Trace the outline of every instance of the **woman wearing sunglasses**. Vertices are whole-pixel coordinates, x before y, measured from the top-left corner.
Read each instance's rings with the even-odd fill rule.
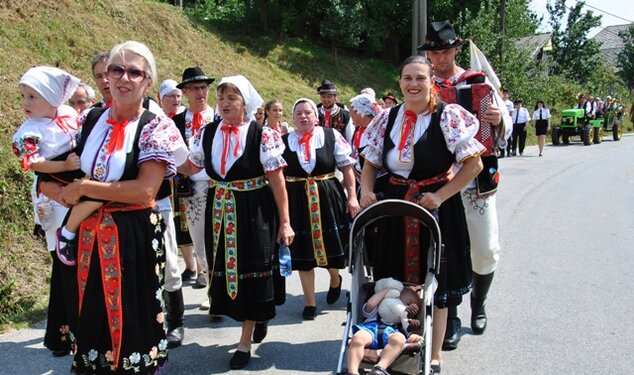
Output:
[[[79,320],[77,324],[75,356],[72,367],[73,372],[82,374],[103,373],[155,373],[167,359],[167,344],[163,327],[164,320],[161,305],[164,259],[163,235],[164,225],[154,201],[162,181],[175,173],[176,166],[184,161],[187,155],[187,149],[178,130],[170,119],[163,115],[156,116],[143,108],[144,94],[152,87],[157,77],[154,57],[146,46],[138,42],[129,41],[114,47],[108,60],[107,74],[113,99],[112,107],[92,110],[85,118],[77,152],[80,156],[81,169],[91,178],[74,182],[59,190],[46,189],[50,195],[55,195],[62,204],[73,205],[84,199],[101,200],[104,204],[82,221],[76,237],[70,246],[77,246],[77,278],[79,282]]]

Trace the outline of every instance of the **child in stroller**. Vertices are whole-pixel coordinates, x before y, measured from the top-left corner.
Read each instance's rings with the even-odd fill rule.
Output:
[[[421,327],[420,320],[414,319],[421,308],[421,301],[416,287],[406,286],[405,288],[401,282],[391,278],[385,278],[377,281],[375,285],[375,292],[363,306],[364,323],[352,325],[353,335],[350,343],[347,358],[348,374],[357,374],[366,349],[382,349],[378,362],[372,369],[370,375],[383,375],[388,374],[387,369],[403,351],[407,346],[420,348],[419,344],[423,337],[414,332]]]

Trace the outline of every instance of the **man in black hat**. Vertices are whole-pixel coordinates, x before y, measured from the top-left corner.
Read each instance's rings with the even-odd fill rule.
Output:
[[[185,211],[180,213],[177,240],[184,257],[191,259],[195,256],[196,262],[189,263],[197,265],[194,270],[185,269],[182,275],[183,281],[188,281],[194,276],[195,281],[192,287],[196,289],[207,287],[208,264],[206,257],[204,235],[204,214],[206,203],[207,187],[209,183],[209,176],[203,171],[188,177],[178,174],[176,180],[175,201],[179,208],[184,205]],[[209,86],[215,78],[207,76],[200,67],[189,67],[184,70],[181,81],[176,87],[181,89],[188,102],[188,109],[172,117],[186,143],[200,132],[205,125],[214,121],[215,117],[215,111],[208,103]],[[201,305],[201,309],[209,309],[209,302],[206,298]]]
[[[323,80],[321,85],[316,89],[320,96],[320,104],[318,104],[319,125],[336,129],[338,131],[350,142],[354,132],[354,127],[351,120],[349,112],[343,104],[337,102],[338,93],[335,84],[329,80]]]
[[[394,107],[398,105],[398,101],[395,96],[392,92],[389,92],[384,96],[382,98],[384,102],[384,108],[386,109]]]
[[[482,334],[486,328],[487,320],[485,309],[485,302],[499,258],[498,253],[500,248],[498,236],[498,228],[496,204],[494,192],[486,196],[477,195],[476,178],[461,193],[470,236],[473,277],[473,288],[471,294],[471,328],[475,334]],[[497,146],[504,147],[511,130],[511,120],[503,100],[493,86],[483,74],[475,74],[458,66],[455,59],[464,41],[457,37],[454,29],[449,22],[430,22],[428,26],[425,44],[417,48],[426,52],[427,57],[433,65],[436,85],[441,89],[445,86],[458,86],[486,82],[493,88],[493,102],[485,112],[481,114],[480,119],[493,125],[498,128]],[[442,349],[449,350],[457,348],[460,339],[461,323],[457,314],[457,307],[449,307],[447,329]],[[493,149],[490,162],[497,168],[497,159]],[[482,173],[489,173],[490,168],[484,168]]]

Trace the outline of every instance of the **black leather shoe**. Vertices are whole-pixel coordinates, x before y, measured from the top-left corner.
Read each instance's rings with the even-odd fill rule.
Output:
[[[241,369],[247,366],[251,357],[250,352],[244,352],[236,350],[234,354],[229,363],[231,369]]]
[[[253,337],[252,339],[253,343],[261,343],[266,336],[268,331],[268,323],[269,322],[266,321],[262,322],[257,322],[255,323],[255,327],[253,333]]]
[[[441,372],[441,368],[440,364],[436,365],[437,364],[432,364],[431,366],[432,374],[440,374]]]
[[[171,349],[171,348],[175,348],[181,346],[184,336],[184,327],[181,326],[174,329],[167,333],[166,337],[167,343],[167,347]]]
[[[447,326],[443,343],[442,348],[443,350],[447,351],[456,349],[461,339],[461,323],[460,319],[456,317],[457,318],[449,318],[447,321]]]
[[[303,312],[303,316],[304,320],[314,320],[316,315],[316,306],[305,306]]]
[[[339,299],[341,292],[342,282],[342,278],[339,274],[339,286],[334,288],[330,287],[328,292],[327,295],[326,300],[327,304],[334,304]]]

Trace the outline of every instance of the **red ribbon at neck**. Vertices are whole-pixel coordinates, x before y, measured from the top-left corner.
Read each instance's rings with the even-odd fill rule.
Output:
[[[365,130],[366,130],[366,127],[359,127],[355,133],[354,132],[353,141],[353,145],[355,152],[359,149],[360,143],[361,140]]]
[[[236,144],[234,148],[234,156],[238,155],[240,143],[239,142],[239,125],[236,126],[224,124],[221,126],[221,130],[223,133],[223,150],[221,160],[221,173],[224,177],[226,174],[226,164],[229,148],[230,139],[232,134],[234,134],[236,139]]]
[[[113,126],[111,137],[107,146],[106,151],[109,155],[114,151],[121,150],[123,146],[125,134],[125,127],[130,123],[126,120],[119,122],[111,118],[106,120],[107,123]]]
[[[168,115],[167,113],[167,117],[171,119],[172,118],[176,115],[176,111],[172,111],[174,112],[170,112]]]
[[[68,134],[70,131],[78,129],[78,125],[76,120],[74,126],[73,125],[69,120],[73,119],[73,117],[68,115],[61,115],[63,116],[58,116],[53,119],[53,121],[56,125],[64,134]]]
[[[202,118],[202,114],[199,112],[193,114],[192,127],[192,135],[199,131],[202,126],[203,119]]]
[[[113,102],[111,101],[107,102],[105,102],[104,107],[104,108],[108,108],[112,107]]]
[[[313,135],[312,131],[311,133],[307,133],[305,134],[299,139],[298,144],[303,145],[304,147],[305,162],[310,160],[310,139],[311,139]]]
[[[411,110],[407,110],[403,113],[406,118],[406,122],[401,134],[400,144],[399,142],[398,150],[401,151],[404,149],[406,143],[410,136],[413,126],[416,122],[417,118],[417,114]]]
[[[327,127],[331,127],[331,123],[330,125],[331,119],[331,111],[325,110],[325,115],[324,126]]]

